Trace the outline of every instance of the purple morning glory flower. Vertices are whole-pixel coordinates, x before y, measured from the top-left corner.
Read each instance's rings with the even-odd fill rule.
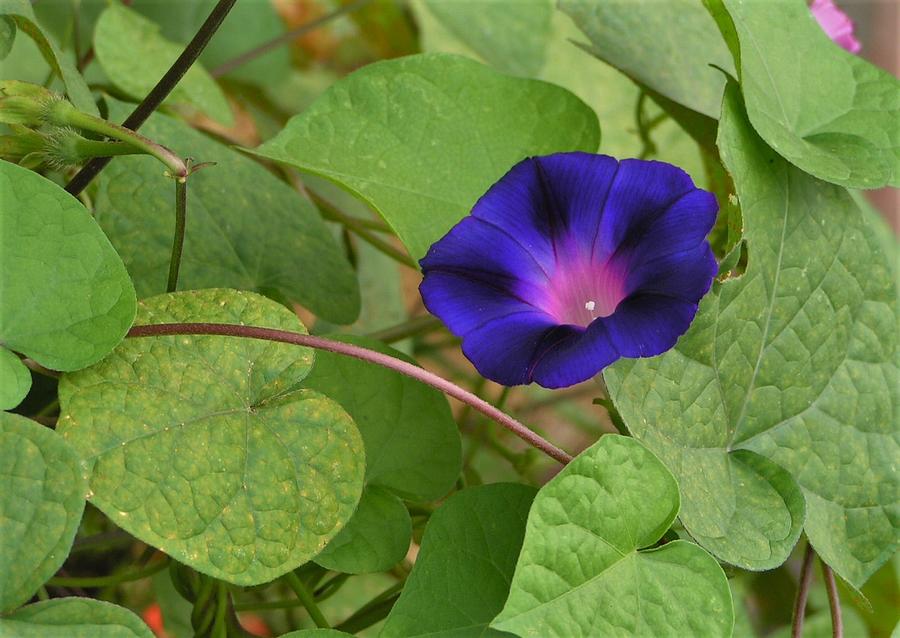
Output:
[[[424,277],[420,289],[426,307],[462,339],[462,350],[483,376],[507,386],[535,382],[547,388],[566,387],[588,379],[621,357],[649,357],[670,349],[689,326],[718,269],[706,237],[714,223],[718,206],[712,194],[697,188],[685,171],[665,163],[574,152],[529,158],[517,164],[482,196],[471,212],[434,245],[421,261]]]

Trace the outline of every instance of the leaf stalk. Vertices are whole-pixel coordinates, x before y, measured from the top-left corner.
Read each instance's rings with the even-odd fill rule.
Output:
[[[89,577],[53,577],[46,583],[51,586],[89,588],[99,588],[113,586],[150,577],[168,567],[170,561],[168,556],[141,569],[133,570],[107,576]]]
[[[330,628],[331,626],[318,607],[311,592],[307,588],[297,575],[293,572],[288,572],[284,577],[285,581],[295,593],[303,606],[307,611],[311,618],[318,628]]]
[[[175,227],[167,283],[167,292],[174,292],[177,288],[178,280],[182,257],[186,225],[187,203],[187,179],[180,179],[175,181]]]

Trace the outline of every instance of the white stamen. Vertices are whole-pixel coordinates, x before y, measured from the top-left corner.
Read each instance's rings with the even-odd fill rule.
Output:
[[[594,311],[596,303],[592,300],[591,301],[587,301],[584,306],[586,310],[590,311],[590,312]]]

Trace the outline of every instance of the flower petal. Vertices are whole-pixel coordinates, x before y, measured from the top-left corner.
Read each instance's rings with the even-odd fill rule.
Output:
[[[462,339],[462,350],[483,376],[508,386],[533,382],[549,388],[565,387],[589,379],[618,358],[655,356],[672,347],[696,315],[699,299],[709,290],[718,268],[706,237],[715,221],[718,206],[713,195],[696,188],[686,172],[668,164],[579,153],[562,153],[524,160],[515,166],[478,201],[471,215],[457,224],[421,261],[424,279],[420,287],[426,306]]]
[[[420,293],[428,311],[439,317],[453,334],[464,337],[471,331],[495,319],[501,319],[509,315],[526,312],[539,312],[533,305],[516,296],[509,290],[488,280],[475,280],[471,273],[462,273],[439,271],[430,271],[420,285]]]
[[[633,296],[637,294],[658,294],[696,303],[708,292],[717,273],[718,265],[708,242],[703,242],[689,250],[647,260],[634,260],[635,265],[629,271],[625,286],[628,295]]]
[[[583,239],[583,245],[589,248],[597,234],[600,214],[618,168],[618,162],[609,156],[577,152],[570,152],[526,159],[515,166],[480,199],[472,211],[472,215],[503,227],[533,249],[543,263],[550,267],[555,263],[554,243],[564,242],[571,238]]]
[[[609,333],[611,341],[622,357],[649,357],[658,355],[672,348],[680,336],[686,332],[697,311],[698,303],[655,294],[641,294],[630,297],[621,303],[614,314],[598,321],[603,321]]]
[[[472,272],[475,276],[486,275],[504,288],[510,289],[515,286],[536,286],[545,284],[549,275],[524,244],[508,230],[471,216],[463,219],[442,238],[432,246],[420,263],[425,274],[431,271],[443,270]]]
[[[620,162],[613,186],[606,201],[600,220],[600,226],[594,246],[594,258],[602,260],[613,254],[623,242],[635,243],[657,219],[666,213],[684,197],[697,189],[689,175],[680,168],[662,162],[627,159]]]
[[[523,312],[490,321],[466,334],[462,344],[463,352],[482,376],[506,386],[525,384],[531,382],[531,373],[535,354],[545,339],[556,327],[554,321],[541,312]]]
[[[813,15],[825,33],[837,44],[851,53],[858,53],[861,49],[861,44],[854,35],[854,26],[852,20],[831,0],[813,0],[810,9]]]
[[[696,188],[682,196],[644,228],[630,233],[616,250],[616,259],[626,252],[629,264],[636,264],[646,260],[686,251],[695,248],[705,241],[716,220],[718,205],[714,196],[710,193]]]
[[[544,351],[536,358],[531,376],[534,381],[546,388],[556,388],[567,387],[591,378],[620,357],[619,353],[610,338],[606,325],[602,319],[594,321],[587,329],[577,329],[572,326],[563,326],[559,329],[567,329],[556,342],[544,343]]]

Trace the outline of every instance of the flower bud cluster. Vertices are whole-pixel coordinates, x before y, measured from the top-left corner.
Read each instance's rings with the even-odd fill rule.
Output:
[[[0,123],[6,124],[12,134],[0,135],[0,158],[34,169],[43,166],[58,169],[63,169],[79,165],[92,156],[86,150],[88,140],[79,134],[70,124],[71,114],[78,110],[62,96],[42,86],[17,80],[0,80]]]

